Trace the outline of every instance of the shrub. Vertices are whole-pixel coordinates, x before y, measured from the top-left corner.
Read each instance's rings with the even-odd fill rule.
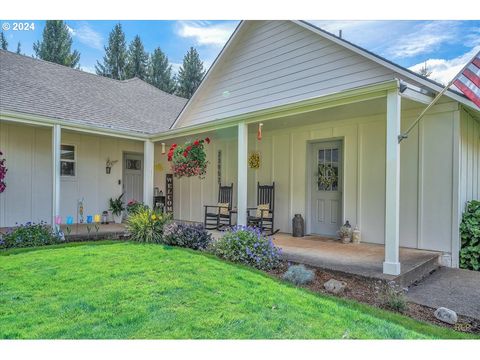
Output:
[[[258,228],[241,226],[237,226],[232,229],[227,231],[213,246],[213,252],[218,256],[227,260],[248,265],[263,270],[270,270],[279,266],[281,258],[281,249],[275,246],[270,238],[264,236]]]
[[[9,229],[6,234],[0,237],[0,248],[13,248],[34,247],[55,244],[60,243],[64,241],[60,235],[52,230],[52,229],[47,223],[43,222],[37,223],[28,222],[25,224],[20,224],[19,226]]]
[[[139,212],[148,209],[148,206],[144,204],[133,199],[127,203],[126,209],[129,216],[130,215],[131,215]]]
[[[460,266],[461,268],[479,271],[480,269],[480,201],[473,200],[467,203],[465,211],[462,216],[462,221],[460,225],[461,242],[460,261]]]
[[[131,215],[127,221],[127,228],[131,235],[131,239],[138,242],[149,243],[162,243],[163,229],[165,225],[170,219],[170,215],[164,214],[160,214],[147,208]]]
[[[211,234],[208,233],[202,224],[185,224],[173,222],[165,226],[163,234],[163,242],[168,245],[190,248],[196,250],[203,250],[207,248],[212,241]]]
[[[303,265],[291,265],[288,269],[283,275],[283,279],[291,282],[296,285],[304,285],[309,283],[313,281],[314,277],[314,271],[308,269]]]
[[[383,297],[382,302],[384,306],[392,310],[399,312],[405,312],[408,307],[406,298],[403,290],[393,282],[389,282],[391,283],[386,284],[383,293]]]

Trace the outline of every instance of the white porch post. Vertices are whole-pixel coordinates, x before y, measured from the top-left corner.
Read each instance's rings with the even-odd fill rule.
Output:
[[[61,173],[60,169],[61,139],[61,125],[54,125],[52,129],[52,226],[55,226],[56,222],[55,223],[56,217],[60,215],[60,193]]]
[[[385,260],[383,264],[383,271],[385,274],[396,275],[400,275],[399,248],[399,216],[400,194],[400,145],[397,138],[401,131],[401,98],[397,89],[388,91],[387,98],[387,113],[386,136],[386,189],[385,224]]]
[[[154,143],[147,139],[144,143],[144,173],[143,196],[143,203],[153,209],[153,200],[154,178]]]
[[[248,168],[247,164],[248,140],[248,125],[243,122],[238,124],[238,169],[237,176],[238,180],[237,191],[237,225],[247,225],[247,187],[248,181],[247,172]]]

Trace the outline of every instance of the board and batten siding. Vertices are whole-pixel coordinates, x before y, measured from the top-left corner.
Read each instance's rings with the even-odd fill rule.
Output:
[[[302,213],[308,223],[307,151],[309,142],[336,139],[342,139],[344,155],[343,221],[349,220],[352,225],[359,224],[363,242],[384,244],[385,179],[385,114],[331,121],[324,121],[309,125],[270,130],[265,130],[261,142],[257,141],[254,126],[249,129],[249,153],[255,149],[261,153],[261,167],[257,170],[248,169],[248,206],[256,206],[256,182],[265,184],[276,181],[275,227],[284,232],[291,232],[291,221],[295,213]],[[453,133],[454,113],[452,104],[443,104],[433,108],[430,112],[401,144],[400,242],[405,247],[442,251],[448,254],[452,251],[452,227],[453,181],[452,176],[454,137]],[[206,179],[190,178],[174,179],[175,189],[175,218],[203,222],[203,204],[217,204],[217,169],[216,152],[222,148],[223,162],[222,183],[234,183],[234,198],[236,198],[237,184],[236,178],[237,160],[236,137],[225,138],[212,136],[212,144],[207,147],[207,157],[210,162]],[[164,173],[169,171],[169,166],[157,143],[156,150],[156,161],[163,163],[164,172],[156,174],[156,186],[164,190],[165,177]],[[402,111],[402,128],[406,129],[415,119],[418,111]],[[321,118],[321,113],[303,115],[303,121],[308,116]]]
[[[6,179],[7,188],[0,196],[0,227],[13,226],[17,223],[22,224],[30,222],[50,221],[52,210],[52,171],[51,142],[51,129],[21,125],[17,125],[0,121],[0,149],[4,154],[8,171]]]
[[[17,125],[0,121],[0,148],[4,153],[7,160],[7,190],[0,195],[0,227],[9,226],[30,221],[38,222],[43,221],[50,222],[52,210],[52,129],[22,125]],[[103,211],[108,209],[108,199],[121,194],[123,186],[117,182],[122,179],[122,152],[132,152],[143,153],[143,143],[138,141],[119,139],[66,131],[62,131],[62,144],[70,144],[76,146],[76,177],[61,177],[61,215],[64,220],[68,216],[72,216],[76,219],[78,199],[85,198],[85,215],[99,214]],[[105,165],[107,157],[113,160],[120,160],[112,169],[111,174],[106,174]]]
[[[460,203],[462,212],[467,201],[480,199],[480,122],[478,119],[474,119],[468,112],[463,109],[460,112],[460,198]]]
[[[290,21],[249,21],[245,27],[240,29],[238,34],[203,84],[198,95],[193,98],[179,120],[177,127],[201,123],[273,107],[367,85],[394,79],[394,72],[374,62],[312,32]]]

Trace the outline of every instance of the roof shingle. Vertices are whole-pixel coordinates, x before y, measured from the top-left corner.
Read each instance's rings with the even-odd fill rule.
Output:
[[[99,76],[53,63],[16,54],[0,49],[0,112],[9,111],[18,112],[60,119],[77,124],[95,126],[101,128],[135,132],[145,134],[152,134],[168,130],[186,103],[186,99],[166,93],[137,78],[121,81]]]

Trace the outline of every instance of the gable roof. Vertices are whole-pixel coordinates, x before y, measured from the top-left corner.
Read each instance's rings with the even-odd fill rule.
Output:
[[[412,71],[358,46],[313,25],[305,21],[297,20],[291,22],[330,41],[363,57],[372,61],[383,68],[391,71],[392,75],[401,80],[405,80],[413,85],[428,89],[435,92],[439,92],[443,89],[444,85],[422,76]],[[182,110],[174,123],[172,124],[171,129],[177,127],[181,127],[182,116],[187,113],[194,104],[203,99],[202,91],[211,75],[217,67],[223,68],[219,64],[224,56],[226,56],[227,51],[235,41],[236,38],[247,25],[255,21],[241,21],[219,54],[206,74],[200,85]],[[473,103],[462,94],[449,88],[445,95],[473,109],[477,109]]]
[[[0,113],[9,111],[60,119],[74,124],[94,126],[103,129],[132,132],[142,134],[153,134],[168,130],[187,101],[186,99],[166,93],[137,78],[120,81],[96,75],[57,64],[1,50],[0,52]]]

